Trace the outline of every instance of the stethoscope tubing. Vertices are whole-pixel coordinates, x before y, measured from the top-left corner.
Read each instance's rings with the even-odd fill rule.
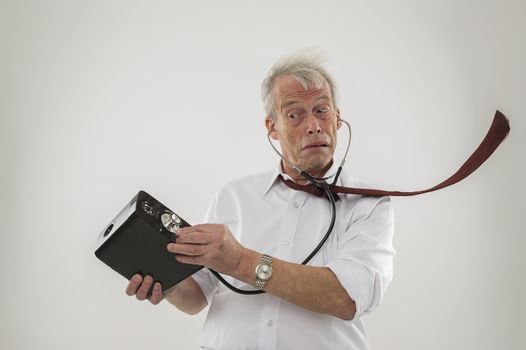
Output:
[[[318,253],[329,237],[333,230],[336,218],[336,200],[334,195],[330,189],[330,185],[324,181],[334,176],[332,185],[335,185],[339,177],[348,154],[350,148],[351,136],[351,129],[350,125],[346,120],[338,119],[346,125],[349,131],[349,138],[344,156],[336,173],[324,178],[317,178],[309,174],[305,171],[301,169],[284,157],[282,153],[276,148],[270,139],[270,131],[267,135],[270,144],[274,150],[280,157],[283,160],[304,177],[310,181],[316,186],[323,189],[330,203],[331,209],[331,220],[328,228],[325,234],[318,244],[308,256],[303,260],[301,264],[304,265],[308,264],[313,257]],[[219,273],[211,269],[210,270],[222,284],[234,292],[245,295],[254,295],[266,293],[264,290],[246,290],[237,288],[224,279]]]

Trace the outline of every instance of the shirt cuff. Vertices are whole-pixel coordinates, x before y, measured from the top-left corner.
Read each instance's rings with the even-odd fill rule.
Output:
[[[374,272],[362,264],[352,259],[333,259],[326,265],[336,276],[338,280],[355,304],[356,310],[353,319],[357,319],[372,310],[371,301],[375,283]]]
[[[203,268],[198,271],[191,276],[198,285],[199,285],[206,299],[208,305],[210,305],[212,299],[214,294],[216,293],[217,289],[218,280],[211,273],[207,268]]]

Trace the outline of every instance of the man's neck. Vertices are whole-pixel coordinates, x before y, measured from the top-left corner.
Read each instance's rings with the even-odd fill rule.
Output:
[[[291,177],[294,182],[303,185],[311,182],[303,176],[294,169],[288,164],[285,162],[281,161],[281,167],[284,173]],[[308,174],[314,177],[319,178],[323,177],[332,166],[333,162],[332,159],[327,165],[322,168],[311,170],[305,170]]]

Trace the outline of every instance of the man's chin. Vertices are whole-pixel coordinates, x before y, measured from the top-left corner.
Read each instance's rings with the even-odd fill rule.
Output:
[[[301,169],[311,174],[313,173],[317,173],[321,172],[325,173],[330,167],[331,163],[331,159],[321,158],[317,159],[309,159],[309,161],[303,162],[302,166],[300,166]]]

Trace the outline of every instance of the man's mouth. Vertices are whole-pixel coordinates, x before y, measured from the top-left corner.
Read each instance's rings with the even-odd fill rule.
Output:
[[[314,142],[316,143],[311,143],[303,147],[304,151],[306,149],[319,148],[323,148],[328,147],[328,144],[323,142]]]

